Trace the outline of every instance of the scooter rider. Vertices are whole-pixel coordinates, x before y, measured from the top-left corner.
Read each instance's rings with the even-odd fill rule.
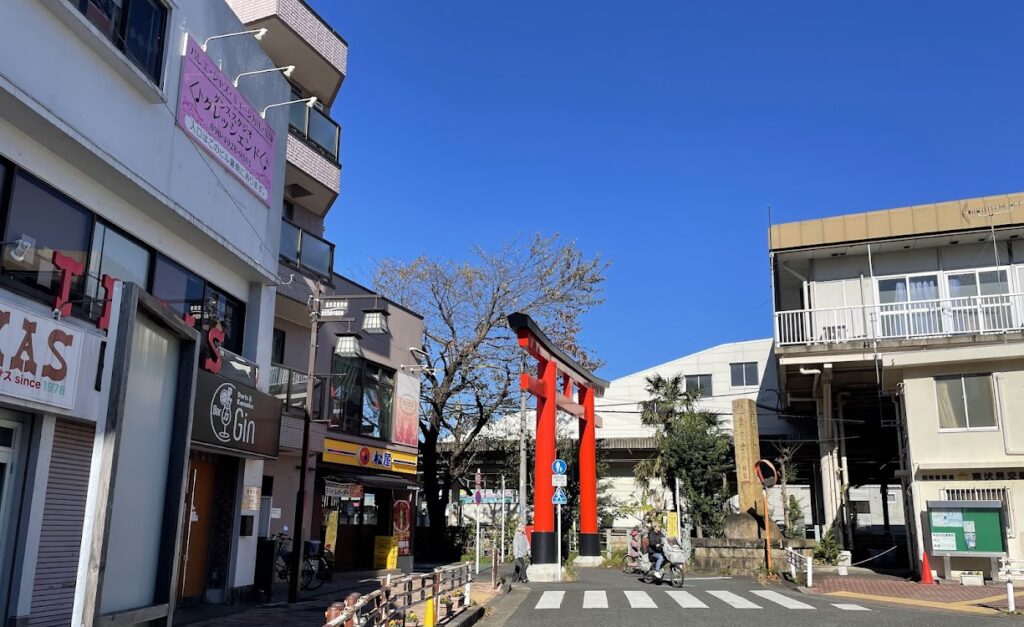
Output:
[[[654,565],[655,575],[660,578],[662,575],[661,568],[665,559],[663,551],[663,545],[665,541],[665,537],[661,530],[660,522],[654,521],[652,530],[648,534],[648,549],[649,555]]]

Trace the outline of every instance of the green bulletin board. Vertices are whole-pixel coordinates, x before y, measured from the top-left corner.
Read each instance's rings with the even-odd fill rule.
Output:
[[[999,501],[928,501],[928,518],[931,535],[932,553],[937,556],[951,555],[960,556],[975,554],[1006,554],[1005,530],[1002,505]]]

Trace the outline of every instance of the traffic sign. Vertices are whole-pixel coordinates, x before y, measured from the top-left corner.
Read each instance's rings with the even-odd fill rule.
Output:
[[[477,505],[480,505],[482,501],[482,495],[480,490],[476,490],[474,496],[474,500]]]
[[[482,475],[480,469],[478,468],[475,475],[475,485],[478,492],[482,485]]]
[[[567,476],[563,474],[556,474],[551,477],[553,487],[567,487]]]
[[[348,300],[344,299],[328,299],[321,300],[319,318],[324,321],[343,318],[348,311]]]
[[[758,461],[755,467],[755,472],[761,484],[766,488],[770,488],[776,484],[778,480],[778,474],[773,464],[769,460],[763,459]]]
[[[556,459],[552,464],[552,470],[554,474],[560,475],[564,475],[567,470],[567,465],[565,461],[561,459]]]
[[[552,504],[557,505],[567,505],[567,497],[565,493],[561,487],[557,487],[552,497]]]

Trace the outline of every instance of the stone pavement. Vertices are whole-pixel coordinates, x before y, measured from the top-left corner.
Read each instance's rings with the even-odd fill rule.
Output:
[[[822,594],[850,599],[870,600],[918,607],[977,614],[996,613],[997,609],[1007,608],[1005,585],[989,585],[976,587],[964,586],[954,583],[931,585],[922,585],[912,581],[885,577],[873,577],[869,578],[831,576],[815,579],[815,587],[805,591],[814,594]],[[1019,589],[1014,591],[1018,606],[1022,604],[1021,596],[1024,591]]]

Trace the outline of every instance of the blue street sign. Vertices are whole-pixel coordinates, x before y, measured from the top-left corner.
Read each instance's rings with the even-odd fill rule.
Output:
[[[552,497],[552,505],[567,505],[567,497],[565,493],[561,487],[557,487]]]
[[[477,505],[481,505],[482,499],[481,491],[477,489],[474,495],[474,500]]]
[[[556,459],[552,464],[552,470],[554,474],[565,474],[567,470],[567,465],[565,461],[561,459]]]

